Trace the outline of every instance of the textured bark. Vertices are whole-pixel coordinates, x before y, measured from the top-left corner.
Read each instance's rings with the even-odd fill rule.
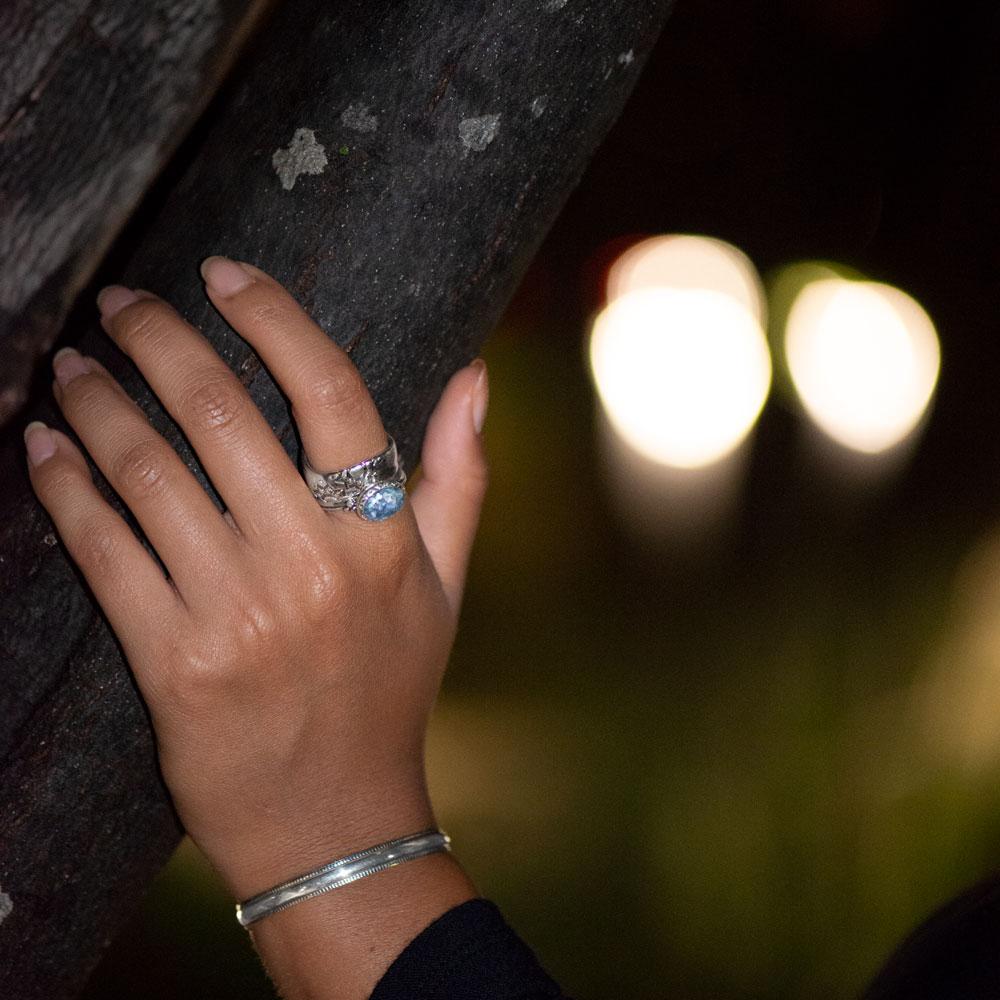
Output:
[[[132,252],[123,281],[164,294],[204,331],[245,382],[290,453],[297,449],[286,404],[259,363],[205,303],[195,265],[217,251],[256,262],[285,282],[357,362],[412,469],[429,411],[450,374],[477,353],[546,230],[622,106],[668,13],[669,0],[477,0],[411,3],[284,0],[211,111],[204,137]],[[7,483],[0,510],[0,559],[5,587],[0,696],[0,996],[51,1000],[74,995],[101,950],[176,841],[178,829],[156,769],[154,746],[145,713],[113,639],[28,489],[18,442],[11,431],[2,458]],[[78,346],[101,359],[150,413],[152,421],[193,465],[193,458],[134,370],[111,348],[95,323],[82,333]],[[61,423],[44,391],[29,415]]]
[[[89,278],[107,246],[220,79],[264,5],[264,0],[156,0],[141,3],[113,0],[4,0],[0,21],[0,266],[0,425],[26,402],[29,374],[58,333],[74,297]]]

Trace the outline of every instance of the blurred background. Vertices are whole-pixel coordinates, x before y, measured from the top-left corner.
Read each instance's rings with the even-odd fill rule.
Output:
[[[429,736],[429,769],[440,821],[483,894],[495,900],[571,996],[586,999],[854,997],[910,927],[960,889],[995,869],[1000,851],[1000,536],[998,276],[1000,13],[981,4],[941,9],[899,0],[681,1],[630,103],[545,243],[487,350],[493,395],[486,433],[493,474],[459,639]],[[191,844],[184,844],[93,978],[87,998],[242,998],[273,996],[226,896]]]

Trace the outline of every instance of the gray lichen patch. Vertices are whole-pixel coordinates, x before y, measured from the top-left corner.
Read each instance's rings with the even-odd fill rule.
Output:
[[[530,110],[533,117],[537,119],[543,114],[548,104],[549,99],[549,95],[539,95],[533,99],[530,106]]]
[[[321,174],[328,164],[325,148],[316,140],[315,131],[307,128],[299,128],[295,132],[288,147],[276,150],[272,157],[272,164],[285,190],[292,190],[300,174]]]
[[[358,104],[350,104],[342,113],[340,117],[341,123],[346,127],[361,133],[374,133],[378,127],[378,117],[372,113],[368,105]]]
[[[499,113],[466,118],[460,121],[458,128],[459,136],[466,156],[471,152],[482,152],[496,137],[499,131],[500,119],[501,115]]]
[[[14,908],[12,898],[6,893],[0,890],[0,924],[10,915]]]
[[[630,49],[628,51],[621,53],[618,57],[619,64],[626,66],[630,65],[634,60],[634,50]]]

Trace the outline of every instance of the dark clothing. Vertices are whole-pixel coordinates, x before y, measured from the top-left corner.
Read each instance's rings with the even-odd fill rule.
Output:
[[[443,914],[416,937],[395,960],[375,988],[370,1000],[566,1000],[557,985],[543,970],[533,952],[508,925],[494,903],[482,898],[468,901]]]
[[[1000,876],[992,876],[969,889],[934,913],[901,944],[863,995],[863,1000],[997,1000],[1000,996]]]
[[[477,898],[451,909],[420,933],[395,960],[377,986],[370,1000],[566,1000],[556,983],[543,971],[531,949],[511,929],[493,902]],[[983,881],[937,911],[905,940],[865,992],[862,1000],[998,1000],[1000,996],[1000,876]]]

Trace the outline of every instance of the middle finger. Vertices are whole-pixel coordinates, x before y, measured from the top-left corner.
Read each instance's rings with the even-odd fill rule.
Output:
[[[241,382],[203,336],[160,299],[145,292],[137,301],[133,292],[117,286],[103,291],[99,299],[103,325],[111,337],[135,361],[150,385],[187,436],[209,478],[224,501],[241,534],[253,537],[273,537],[275,524],[292,523],[292,519],[315,516],[314,502],[292,463]]]

